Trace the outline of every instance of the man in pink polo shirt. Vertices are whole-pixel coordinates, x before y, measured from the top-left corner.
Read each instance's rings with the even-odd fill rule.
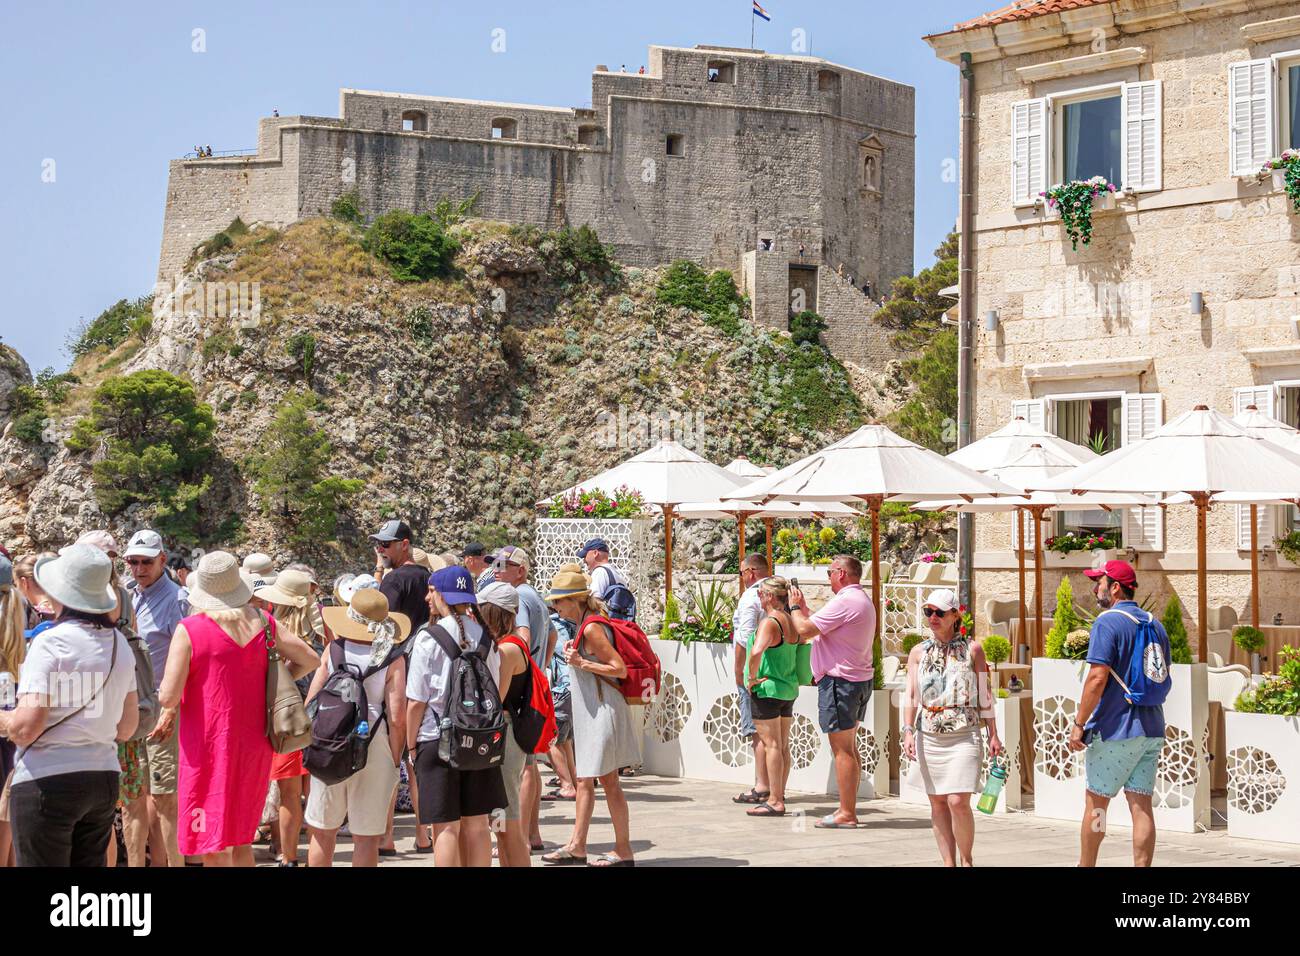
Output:
[[[803,639],[812,641],[811,664],[819,692],[819,721],[822,732],[827,733],[834,760],[840,803],[839,810],[816,823],[819,828],[857,828],[856,799],[861,773],[855,730],[866,714],[873,681],[872,650],[877,611],[861,585],[862,563],[852,555],[837,555],[828,571],[833,597],[817,614],[809,615],[802,593],[795,587],[789,593],[794,625]]]

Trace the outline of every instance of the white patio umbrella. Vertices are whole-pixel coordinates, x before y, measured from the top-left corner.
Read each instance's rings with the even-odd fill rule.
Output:
[[[775,469],[754,464],[747,457],[742,455],[734,459],[726,465],[724,469],[743,478],[754,478],[763,477],[772,473]]]
[[[1016,417],[1005,426],[948,455],[948,459],[985,474],[1006,466],[1019,458],[1034,445],[1066,457],[1078,465],[1100,457],[1088,447],[1067,441],[1040,427],[1029,424],[1023,417]]]
[[[1108,511],[1115,507],[1153,506],[1160,502],[1157,496],[1117,493],[1089,493],[1077,495],[1066,492],[1033,491],[1023,496],[975,500],[969,503],[959,499],[917,504],[918,510],[951,510],[961,512],[1017,512],[1019,606],[1020,634],[1026,636],[1025,514],[1031,515],[1038,530],[1045,512],[1058,509],[1099,508]],[[988,471],[989,475],[1016,487],[1028,489],[1078,467],[1068,451],[1032,444],[1027,451],[1003,467]],[[1041,653],[1043,645],[1042,626],[1043,611],[1042,542],[1040,533],[1034,537],[1035,618],[1034,653]]]
[[[882,424],[865,425],[837,442],[762,479],[755,480],[721,497],[766,502],[777,500],[809,502],[826,501],[849,502],[861,500],[867,504],[871,520],[872,548],[872,596],[877,608],[881,607],[879,560],[879,512],[884,500],[911,501],[957,497],[1016,495],[1019,490],[948,459],[895,434]],[[882,614],[877,614],[875,638],[878,646]]]
[[[598,488],[611,493],[625,486],[640,493],[645,503],[660,507],[664,517],[665,551],[665,598],[672,593],[672,525],[676,506],[683,502],[717,498],[744,483],[744,479],[712,463],[672,440],[663,440],[651,448],[560,493],[566,496],[581,490]],[[537,502],[539,507],[549,504],[555,496]]]
[[[1169,495],[1185,492],[1197,508],[1198,656],[1204,661],[1207,627],[1206,562],[1206,516],[1212,497],[1223,493],[1275,495],[1279,489],[1300,488],[1300,455],[1267,441],[1252,437],[1241,425],[1201,404],[1158,429],[1151,436],[1040,484],[1042,490],[1121,492]]]
[[[684,503],[676,508],[676,517],[686,519],[709,519],[718,520],[733,519],[737,521],[739,541],[739,556],[742,563],[746,555],[745,523],[750,518],[759,518],[765,521],[768,567],[772,569],[772,522],[777,519],[800,519],[832,517],[855,517],[861,513],[850,506],[833,502],[822,502],[817,504],[794,502],[776,502],[766,505],[751,501],[716,501]]]

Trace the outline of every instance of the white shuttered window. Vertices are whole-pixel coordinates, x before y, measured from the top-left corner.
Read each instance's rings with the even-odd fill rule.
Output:
[[[1012,146],[1011,185],[1013,204],[1018,205],[1031,205],[1038,201],[1040,193],[1047,189],[1048,151],[1048,112],[1046,99],[1040,98],[1017,103],[1012,106]]]
[[[1123,443],[1127,445],[1148,437],[1163,424],[1163,411],[1162,396],[1158,394],[1128,393],[1123,396],[1123,422],[1122,429]],[[1164,551],[1164,517],[1160,506],[1125,508],[1124,521],[1124,542],[1126,546],[1142,551]]]
[[[1275,386],[1269,385],[1243,387],[1233,389],[1234,415],[1239,415],[1252,405],[1268,417],[1274,417],[1274,400]],[[1263,551],[1274,548],[1275,528],[1278,524],[1279,512],[1289,512],[1289,507],[1258,505],[1256,509],[1256,527],[1258,547]],[[1235,505],[1236,519],[1237,546],[1239,550],[1249,551],[1251,547],[1250,530],[1250,505]]]
[[[1274,138],[1273,91],[1275,87],[1276,67],[1272,59],[1261,59],[1232,64],[1229,68],[1229,127],[1231,175],[1244,176],[1256,173],[1275,153]]]
[[[1122,108],[1123,188],[1130,190],[1157,190],[1161,188],[1161,85],[1159,80],[1124,84]]]

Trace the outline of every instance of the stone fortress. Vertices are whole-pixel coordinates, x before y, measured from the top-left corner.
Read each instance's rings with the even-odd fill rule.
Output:
[[[368,218],[394,208],[427,211],[440,199],[479,195],[476,216],[548,228],[589,224],[625,264],[649,267],[686,257],[709,269],[732,269],[761,324],[784,329],[793,310],[817,310],[831,326],[822,338],[839,358],[872,368],[895,356],[887,330],[872,320],[876,301],[896,277],[911,274],[914,224],[914,88],[814,58],[708,46],[691,49],[651,46],[645,74],[614,73],[599,65],[592,76],[592,108],[559,108],[342,89],[338,117],[279,116],[260,119],[257,154],[171,161],[158,277],[173,280],[196,245],[239,218],[278,227],[328,211],[335,198],[355,189]]]

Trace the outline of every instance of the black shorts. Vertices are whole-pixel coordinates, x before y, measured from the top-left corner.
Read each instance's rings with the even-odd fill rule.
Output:
[[[763,720],[770,720],[778,718],[791,718],[793,714],[793,708],[795,701],[761,697],[751,695],[752,718],[756,721]]]
[[[872,691],[872,681],[854,682],[827,675],[818,682],[819,718],[820,729],[824,733],[829,733],[854,730],[864,718]]]
[[[418,744],[415,766],[418,788],[418,821],[422,824],[439,824],[455,822],[462,818],[490,814],[509,805],[500,767],[471,771],[462,771],[452,767],[438,757],[438,741],[429,741]]]

